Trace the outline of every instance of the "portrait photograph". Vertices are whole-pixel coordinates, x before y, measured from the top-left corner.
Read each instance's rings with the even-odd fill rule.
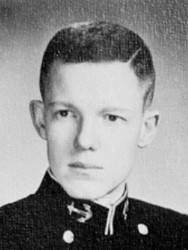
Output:
[[[141,250],[153,249],[166,250],[188,250],[188,87],[188,0],[39,0],[0,0],[0,149],[0,250],[32,249],[118,249]]]

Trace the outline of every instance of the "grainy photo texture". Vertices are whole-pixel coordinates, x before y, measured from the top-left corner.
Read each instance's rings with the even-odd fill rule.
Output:
[[[132,250],[143,249],[188,250],[188,139],[187,28],[188,4],[186,0],[179,1],[173,0],[131,0],[103,1],[80,0],[76,1],[60,0],[23,1],[4,0],[0,2],[0,129],[0,157],[1,161],[0,174],[0,249],[127,249]]]

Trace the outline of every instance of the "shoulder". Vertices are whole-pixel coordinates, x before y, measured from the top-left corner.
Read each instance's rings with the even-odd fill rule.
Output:
[[[39,198],[36,194],[34,194],[13,203],[8,204],[0,208],[0,249],[21,249],[22,244],[26,241],[28,245],[29,244],[28,240],[34,236],[38,223],[42,228],[44,222],[48,216],[45,212],[46,206]]]
[[[182,245],[186,245],[188,248],[188,215],[183,214],[170,209],[161,207],[162,206],[155,205],[142,201],[135,199],[129,199],[130,204],[129,205],[129,211],[130,219],[133,223],[137,223],[137,225],[145,225],[148,229],[151,238],[156,241],[161,242],[161,244],[168,242],[175,245],[180,244],[180,250]]]
[[[32,198],[28,197],[19,201],[5,205],[4,206],[0,208],[0,249],[12,249],[16,246],[10,244],[12,243],[17,236],[16,235],[18,231],[21,235],[22,233],[22,228],[24,228],[24,222],[25,224],[24,216],[25,218],[27,217],[26,213],[28,204],[28,201]]]
[[[132,212],[137,214],[139,211],[139,218],[140,216],[142,217],[144,216],[150,219],[160,221],[168,220],[169,222],[180,221],[187,223],[188,223],[188,215],[177,212],[171,209],[162,207],[158,205],[156,205],[143,201],[131,198],[129,200],[129,207]]]
[[[31,195],[27,197],[15,202],[5,205],[4,206],[0,208],[0,224],[4,226],[3,227],[4,229],[10,225],[11,229],[13,224],[23,224],[21,223],[25,220],[23,219],[24,217],[26,218],[31,215],[32,212],[30,211],[34,211],[37,205],[37,200],[36,200],[34,195]]]
[[[49,213],[52,209],[45,198],[44,200],[39,194],[35,194],[29,196],[25,198],[10,204],[8,204],[0,208],[0,249],[39,249],[40,244],[44,244],[44,238],[49,238],[53,233],[51,229],[51,216]],[[47,233],[50,231],[50,234]]]
[[[47,201],[41,197],[37,192],[36,194],[32,194],[24,198],[12,203],[5,205],[0,208],[0,225],[3,221],[3,225],[15,223],[17,223],[21,224],[22,222],[25,223],[25,222],[33,217],[37,217],[36,218],[40,215],[40,217],[43,213],[42,211],[46,210],[47,212]]]
[[[3,226],[3,233],[11,231],[15,229],[17,231],[18,227],[22,232],[22,228],[25,228],[25,233],[33,228],[38,228],[39,224],[45,227],[44,223],[48,223],[53,214],[55,214],[54,217],[58,212],[58,210],[61,205],[59,201],[59,197],[61,197],[61,188],[55,183],[51,181],[50,177],[46,174],[43,179],[39,187],[34,194],[28,196],[15,202],[8,204],[0,208],[0,230],[2,230],[2,224]]]
[[[23,230],[35,227],[37,222],[39,219],[43,220],[45,216],[46,217],[47,217],[47,213],[48,207],[46,203],[46,200],[44,200],[37,194],[32,194],[27,197],[12,203],[5,205],[4,206],[0,208],[0,230],[3,230],[3,234],[9,233],[10,234],[19,231],[21,234]]]

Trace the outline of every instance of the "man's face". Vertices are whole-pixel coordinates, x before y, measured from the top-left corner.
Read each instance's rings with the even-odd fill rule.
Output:
[[[143,121],[143,97],[142,92],[139,86],[139,81],[130,67],[128,63],[118,62],[110,62],[106,63],[87,63],[69,64],[63,65],[59,63],[55,63],[51,71],[51,88],[47,95],[45,106],[45,138],[47,141],[49,164],[54,175],[58,181],[69,195],[75,198],[90,199],[94,199],[101,198],[116,189],[125,182],[134,159],[141,128]]]

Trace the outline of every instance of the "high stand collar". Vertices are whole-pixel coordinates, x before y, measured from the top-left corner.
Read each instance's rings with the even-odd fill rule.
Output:
[[[40,194],[42,199],[43,195],[46,195],[52,198],[49,199],[53,201],[54,206],[58,206],[62,210],[66,210],[62,213],[67,215],[66,220],[77,223],[81,225],[88,224],[94,225],[99,227],[103,227],[103,231],[105,235],[112,235],[115,233],[115,229],[114,225],[117,220],[127,220],[128,204],[128,191],[126,183],[125,188],[123,193],[121,197],[113,204],[107,207],[102,205],[97,202],[88,200],[74,199],[68,195],[57,181],[49,169],[48,170],[44,177],[41,185],[37,193]]]

